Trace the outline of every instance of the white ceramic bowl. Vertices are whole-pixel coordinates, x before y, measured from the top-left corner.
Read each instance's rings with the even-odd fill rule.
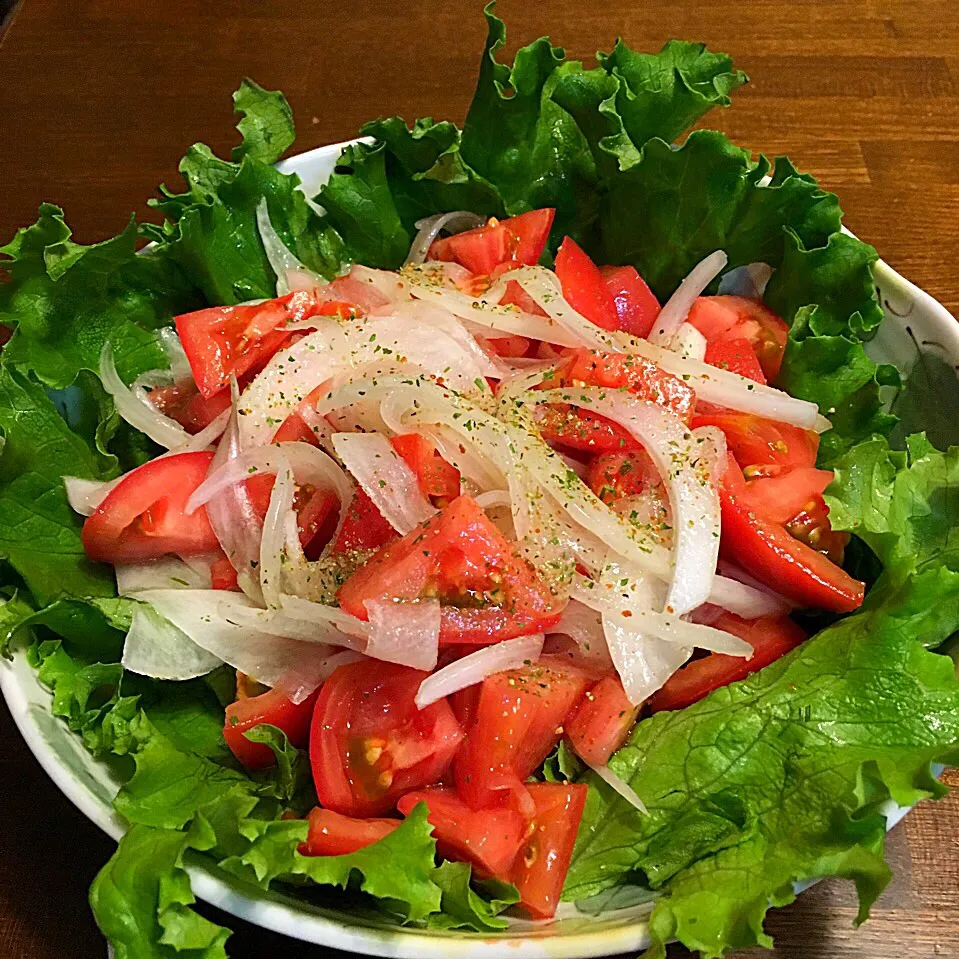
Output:
[[[500,935],[404,929],[303,902],[280,892],[256,893],[196,855],[189,868],[196,896],[234,915],[293,938],[368,955],[432,959],[490,959],[497,954],[526,959],[582,959],[636,951],[648,945],[646,918],[650,907],[640,905],[594,917],[581,915],[571,906],[563,906],[556,922],[545,924],[516,920]],[[90,819],[116,840],[124,832],[124,822],[112,809],[112,799],[119,786],[105,766],[93,760],[73,734],[50,713],[50,694],[42,688],[21,653],[11,662],[0,659],[0,686],[16,723],[34,755],[63,793]],[[953,317],[934,299],[880,261],[874,274],[887,319],[868,348],[875,359],[891,361],[909,371],[918,359],[917,343],[954,369],[959,369],[959,327]],[[299,173],[307,195],[313,196],[330,175],[343,145],[334,143],[281,162],[280,170]],[[890,806],[886,814],[890,828],[909,811]]]

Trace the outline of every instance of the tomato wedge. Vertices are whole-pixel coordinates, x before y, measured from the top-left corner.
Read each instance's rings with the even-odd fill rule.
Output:
[[[458,470],[443,459],[433,444],[417,433],[393,436],[391,443],[396,452],[410,467],[416,475],[420,487],[424,495],[448,501],[459,495],[460,489],[460,475]]]
[[[461,495],[435,516],[400,539],[384,546],[347,580],[338,591],[341,608],[362,619],[369,618],[364,603],[369,600],[411,600],[435,595],[442,601],[441,642],[483,644],[543,631],[559,620],[560,608],[548,587],[528,562],[513,553],[513,548],[472,498]]]
[[[205,397],[197,391],[193,384],[181,384],[156,388],[150,391],[149,400],[156,409],[180,423],[189,433],[196,434],[209,425],[222,413],[230,407],[231,400],[229,390],[223,389],[209,398]]]
[[[865,586],[823,555],[793,536],[781,525],[771,521],[757,513],[750,502],[743,474],[731,456],[730,462],[719,489],[722,514],[721,552],[783,595],[801,605],[847,613],[861,606],[864,596]]]
[[[188,517],[184,513],[187,499],[205,478],[214,455],[211,451],[178,454],[157,458],[128,473],[86,520],[80,536],[89,559],[108,563],[138,562],[159,557],[169,553],[188,555],[217,552],[220,547],[203,507]]]
[[[703,698],[714,690],[740,680],[772,663],[800,644],[807,638],[805,632],[788,617],[763,617],[747,621],[725,611],[712,625],[738,636],[753,645],[754,653],[751,659],[716,653],[691,661],[671,676],[664,686],[650,698],[649,705],[652,711],[681,709]]]
[[[291,743],[297,747],[305,746],[308,739],[312,714],[318,695],[317,691],[300,704],[293,704],[282,690],[272,689],[260,695],[239,699],[226,707],[223,731],[224,739],[236,758],[248,769],[261,769],[274,765],[276,761],[274,752],[266,744],[250,742],[244,734],[259,725],[266,724],[276,726],[286,733]]]
[[[755,351],[749,341],[743,337],[728,338],[707,343],[704,360],[707,364],[726,370],[765,385],[767,380]]]
[[[347,508],[347,512],[333,547],[334,552],[341,553],[376,550],[398,538],[398,534],[384,517],[361,486],[357,488]]]
[[[529,786],[529,793],[535,805],[535,815],[528,832],[528,836],[515,861],[509,878],[520,892],[519,906],[534,919],[549,919],[555,915],[569,867],[578,830],[586,803],[588,788],[585,784],[562,784],[540,783]]]
[[[652,485],[660,485],[660,477],[648,454],[641,448],[637,448],[599,454],[592,460],[587,471],[586,482],[595,494],[606,503],[611,504],[624,497],[637,495]]]
[[[600,268],[600,272],[613,298],[617,315],[619,329],[635,337],[647,338],[661,310],[660,304],[639,273],[631,266],[608,266]]]
[[[315,807],[309,814],[309,828],[307,840],[298,846],[298,853],[309,856],[332,856],[349,854],[373,844],[384,838],[400,825],[401,820],[380,818],[362,819],[346,816],[329,809]]]
[[[544,760],[562,735],[563,723],[590,684],[590,678],[583,672],[572,665],[538,664],[494,674],[483,681],[465,743],[453,763],[458,792],[473,809],[495,806],[509,795],[518,795],[521,806],[525,797],[521,792],[525,780]]]
[[[605,765],[612,754],[625,743],[634,724],[640,708],[631,704],[626,695],[620,678],[614,674],[603,678],[586,693],[583,701],[571,718],[565,724],[565,731],[571,745],[578,756],[591,766]]]
[[[743,493],[755,512],[769,521],[785,525],[808,505],[813,510],[815,502],[833,480],[834,472],[810,467],[797,467],[773,476],[748,479]]]
[[[705,336],[708,344],[723,340],[747,339],[756,355],[766,380],[773,381],[778,374],[787,342],[789,327],[783,320],[757,300],[736,296],[723,295],[698,297],[686,319]]]
[[[555,214],[555,209],[545,208],[528,212],[502,221],[491,219],[487,225],[433,241],[428,254],[429,259],[456,262],[478,275],[490,275],[497,271],[525,265],[534,265],[538,262],[546,243]]]
[[[438,782],[445,772],[464,735],[445,699],[419,710],[413,699],[427,673],[370,659],[340,667],[322,686],[315,706],[310,736],[310,757],[317,796],[323,806],[348,816],[371,817],[390,811],[403,794]]]
[[[429,809],[428,820],[432,826],[438,852],[446,859],[473,863],[475,875],[484,878],[495,877],[508,882],[510,869],[516,857],[528,827],[527,820],[514,808],[504,805],[474,810],[450,787],[435,787],[421,791],[408,793],[398,801],[398,809],[405,817],[420,802],[425,802]]]
[[[561,285],[564,297],[573,309],[596,325],[607,330],[619,330],[619,318],[613,294],[599,269],[574,240],[567,236],[560,246],[555,259],[555,273]]]
[[[774,475],[785,469],[815,466],[819,443],[819,436],[813,431],[743,413],[717,409],[708,413],[696,413],[692,423],[693,427],[711,425],[720,428],[726,436],[728,449],[732,452],[747,477]]]
[[[227,556],[223,555],[211,564],[211,588],[217,590],[225,590],[230,591],[239,590],[237,572]]]

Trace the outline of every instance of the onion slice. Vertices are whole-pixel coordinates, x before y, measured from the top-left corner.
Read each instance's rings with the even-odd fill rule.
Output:
[[[544,641],[544,634],[533,634],[487,646],[458,660],[438,670],[422,682],[415,698],[415,705],[421,709],[457,691],[478,684],[493,674],[535,662],[541,653]]]
[[[667,345],[671,338],[685,321],[694,302],[729,262],[725,251],[718,250],[711,253],[696,265],[684,279],[660,311],[649,337],[650,342],[660,345]]]
[[[446,229],[450,232],[460,232],[482,226],[485,222],[482,217],[469,211],[453,211],[424,218],[416,222],[418,232],[413,241],[404,265],[424,263],[433,242],[442,230]]]
[[[438,512],[421,491],[416,475],[381,433],[335,433],[332,440],[336,453],[384,517],[396,531],[403,536]]]
[[[369,616],[370,631],[366,654],[377,659],[426,671],[432,671],[437,664],[441,618],[441,608],[437,598],[407,602],[398,602],[387,600],[371,600],[364,603]]]
[[[283,296],[291,291],[290,280],[290,271],[296,274],[298,288],[302,288],[304,278],[314,279],[314,285],[325,285],[325,280],[301,262],[291,250],[287,247],[274,228],[270,220],[267,200],[264,196],[257,205],[256,218],[258,232],[271,268],[276,276],[276,296]]]
[[[631,805],[644,815],[648,815],[648,809],[629,784],[620,777],[607,765],[595,765],[588,763],[584,763],[609,786]]]
[[[149,606],[137,603],[132,616],[132,623],[125,639],[121,662],[126,671],[160,680],[183,681],[206,675],[222,663],[221,659],[194,643],[189,636]]]
[[[189,564],[173,555],[134,564],[117,564],[114,568],[119,596],[130,596],[147,589],[211,589],[210,563],[212,557],[201,563]]]
[[[276,607],[279,602],[287,536],[286,517],[293,510],[295,482],[292,470],[288,468],[278,470],[273,487],[264,521],[260,549],[260,582],[264,600],[269,607]]]
[[[63,480],[69,504],[74,511],[84,516],[90,516],[104,500],[111,490],[121,482],[124,475],[108,481],[98,481],[72,476],[64,476]]]

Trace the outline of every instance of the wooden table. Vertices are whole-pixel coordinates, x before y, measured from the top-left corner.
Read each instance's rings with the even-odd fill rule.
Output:
[[[234,140],[229,95],[244,74],[289,94],[304,149],[352,137],[362,121],[383,114],[463,118],[485,32],[477,4],[401,4],[382,0],[312,3],[295,0],[178,0],[26,0],[0,42],[0,238],[33,219],[41,199],[63,204],[81,242],[115,234],[162,180],[175,181],[178,158],[195,139],[224,152]],[[670,36],[707,40],[712,48],[730,52],[753,79],[730,110],[709,118],[743,145],[772,154],[785,152],[842,197],[849,226],[899,270],[957,313],[959,307],[959,12],[952,0],[769,0],[710,2],[552,0],[550,4],[502,0],[500,9],[517,41],[550,32],[572,57],[585,58],[621,33],[632,45],[653,51]],[[3,709],[0,720],[6,744],[0,763],[4,799],[0,845],[0,956],[10,959],[91,959],[105,951],[86,906],[86,888],[112,844],[67,803],[31,758]],[[853,931],[854,896],[846,884],[827,881],[769,919],[780,957],[898,959],[959,956],[959,795],[918,809],[889,838],[889,854],[897,875],[863,930]],[[234,958],[331,956],[329,951],[289,943],[232,920],[236,932],[230,952]]]

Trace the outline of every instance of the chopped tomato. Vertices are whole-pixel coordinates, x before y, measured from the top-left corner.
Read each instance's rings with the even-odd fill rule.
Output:
[[[534,315],[549,316],[532,298],[516,280],[510,280],[506,286],[506,291],[500,300],[499,305],[504,306],[513,305],[522,311]]]
[[[394,807],[403,794],[438,782],[446,771],[464,734],[445,699],[418,710],[413,700],[427,673],[375,660],[367,660],[340,667],[322,686],[314,711],[310,739],[310,756],[317,796],[323,806],[345,815],[365,817],[381,815]]]
[[[586,803],[588,788],[585,784],[567,784],[539,783],[529,786],[529,793],[535,805],[535,816],[528,831],[528,836],[514,863],[510,878],[520,893],[519,906],[534,919],[549,919],[555,915],[569,867],[577,834]]]
[[[489,348],[498,356],[508,358],[524,357],[530,349],[532,340],[518,335],[512,335],[493,338],[488,339]]]
[[[346,816],[329,809],[316,807],[309,813],[309,828],[307,840],[298,846],[298,851],[301,855],[314,856],[333,856],[349,854],[373,844],[384,838],[400,825],[401,820],[380,818],[362,819]]]
[[[647,338],[661,310],[659,302],[637,271],[631,266],[608,266],[600,268],[600,272],[613,298],[618,319],[618,328],[634,337]]]
[[[647,453],[640,447],[599,454],[591,461],[586,478],[587,484],[600,499],[609,504],[624,497],[638,495],[650,485],[658,485],[660,481],[659,475]]]
[[[230,591],[238,589],[238,583],[237,572],[228,557],[223,555],[211,564],[211,588],[215,590],[223,590]]]
[[[82,532],[82,541],[89,559],[111,563],[138,562],[172,553],[187,555],[216,552],[220,547],[203,506],[187,517],[184,512],[187,500],[205,478],[214,455],[212,451],[183,453],[157,458],[128,473],[86,520]]]
[[[565,237],[555,257],[555,273],[561,285],[564,297],[573,309],[596,325],[607,330],[619,330],[619,318],[614,296],[599,269],[582,249],[569,237]]]
[[[339,514],[339,500],[332,491],[301,487],[297,490],[294,502],[301,545],[308,560],[316,561],[331,538],[335,530]]]
[[[671,676],[664,686],[651,697],[649,704],[652,711],[681,709],[701,699],[714,690],[740,680],[772,663],[800,644],[807,638],[805,632],[788,617],[762,617],[748,621],[724,611],[712,624],[716,628],[735,634],[753,646],[754,653],[751,659],[715,653],[691,661]]]
[[[460,496],[435,516],[400,539],[381,548],[343,584],[339,591],[340,604],[347,612],[365,620],[368,616],[364,603],[369,600],[413,600],[426,597],[438,597],[442,603],[441,642],[485,644],[542,631],[557,623],[561,611],[549,589],[529,563],[514,553],[510,544],[471,497]]]
[[[785,521],[785,527],[789,533],[838,565],[843,562],[845,549],[849,542],[850,533],[832,529],[829,519],[829,510],[821,494],[813,497],[796,514]]]
[[[415,474],[422,492],[426,496],[449,501],[460,494],[460,475],[458,470],[443,459],[433,444],[417,433],[393,436],[391,443],[396,452],[407,464]]]
[[[769,381],[775,380],[780,368],[787,341],[789,327],[783,320],[757,300],[734,296],[700,296],[694,303],[686,319],[705,336],[708,343],[724,340],[744,338],[748,340],[758,359],[765,377]]]
[[[545,759],[563,734],[563,723],[590,684],[589,676],[572,665],[538,664],[494,674],[483,681],[472,721],[464,745],[455,759],[454,769],[458,793],[475,809],[490,807],[521,791],[527,778]]]
[[[635,448],[637,444],[635,438],[621,426],[602,416],[585,409],[579,409],[561,405],[543,407],[538,427],[544,439],[549,443],[584,452],[600,453]]]
[[[289,334],[281,328],[286,322],[304,320],[328,308],[330,304],[319,304],[311,294],[300,291],[259,304],[213,307],[176,317],[176,327],[199,391],[208,399],[228,385],[231,374],[240,377],[256,365],[265,361],[285,342]]]
[[[192,384],[183,384],[156,388],[150,392],[149,397],[151,404],[162,413],[177,421],[191,434],[196,434],[212,423],[218,416],[230,407],[231,401],[229,389],[222,389],[211,397],[207,398],[200,394]]]
[[[428,254],[429,259],[456,262],[478,275],[491,275],[498,267],[507,269],[524,265],[536,265],[546,244],[555,213],[554,209],[546,208],[529,212],[501,221],[492,218],[487,225],[433,241]]]
[[[730,338],[707,342],[704,360],[707,364],[726,370],[765,385],[767,381],[758,358],[749,341],[743,337]]]
[[[347,512],[333,547],[334,552],[341,553],[345,552],[377,550],[398,538],[398,534],[383,516],[367,494],[361,487],[357,487],[352,499],[347,507]]]
[[[781,594],[801,605],[847,613],[863,604],[865,586],[823,555],[790,534],[783,525],[770,521],[756,511],[750,501],[742,472],[731,456],[730,461],[719,490],[722,513],[722,527],[721,552]]]
[[[450,787],[435,787],[426,790],[408,793],[396,804],[401,814],[408,815],[418,803],[425,802],[429,809],[429,819],[440,855],[447,859],[472,863],[476,875],[483,878],[494,877],[508,882],[510,869],[516,857],[529,824],[518,811],[507,804],[474,810]]]
[[[754,511],[771,522],[786,524],[809,504],[812,509],[815,505],[815,498],[820,496],[833,479],[833,472],[812,467],[796,467],[773,476],[747,479],[744,496],[752,506]]]
[[[708,425],[719,427],[725,433],[728,448],[734,455],[747,477],[774,475],[784,469],[815,466],[819,442],[818,434],[813,431],[743,413],[717,410],[705,414],[697,413],[693,420],[693,427]]]
[[[576,754],[591,766],[605,765],[612,754],[624,744],[634,724],[640,708],[631,704],[627,698],[620,678],[614,674],[603,678],[585,694],[584,700],[565,725],[566,734]]]
[[[227,744],[237,759],[248,769],[260,769],[275,765],[276,759],[272,749],[267,744],[250,742],[244,734],[260,724],[274,725],[285,732],[293,746],[300,747],[307,745],[313,711],[318,695],[317,691],[300,704],[294,704],[282,690],[274,688],[260,695],[239,699],[226,707],[223,734]]]

